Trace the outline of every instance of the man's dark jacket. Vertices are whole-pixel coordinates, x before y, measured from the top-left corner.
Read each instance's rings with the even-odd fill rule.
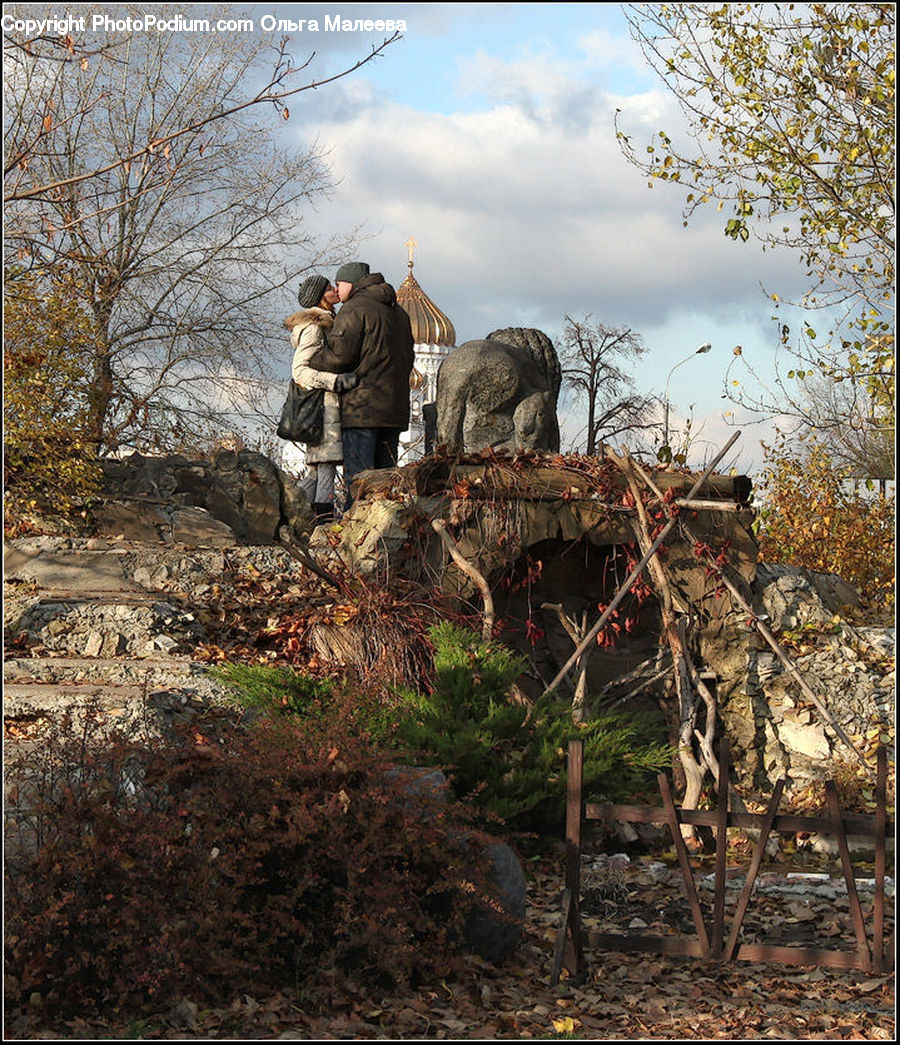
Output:
[[[385,282],[381,273],[372,273],[357,282],[349,299],[341,306],[327,339],[326,347],[319,349],[309,362],[311,368],[337,373],[357,371],[360,383],[352,390],[341,395],[341,424],[343,428],[408,428],[410,415],[409,380],[414,361],[413,338],[409,316],[397,303],[394,288]]]

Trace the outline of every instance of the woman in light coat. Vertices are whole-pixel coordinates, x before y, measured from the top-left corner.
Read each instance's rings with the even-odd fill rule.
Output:
[[[322,441],[316,446],[307,445],[305,457],[306,466],[300,487],[313,509],[318,524],[334,519],[334,492],[337,466],[342,462],[342,438],[340,416],[340,393],[355,387],[358,380],[356,373],[335,374],[313,369],[308,364],[315,352],[326,344],[326,336],[334,321],[334,307],[339,299],[337,292],[325,276],[310,276],[300,285],[297,299],[302,309],[283,321],[289,330],[294,352],[291,371],[294,382],[303,389],[324,388],[324,428]]]

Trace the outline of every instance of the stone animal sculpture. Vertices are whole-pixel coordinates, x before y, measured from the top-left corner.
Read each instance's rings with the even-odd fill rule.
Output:
[[[445,359],[438,374],[437,397],[437,441],[449,448],[473,453],[489,447],[500,449],[529,449],[559,451],[559,435],[556,404],[561,381],[561,369],[552,341],[541,331],[529,328],[507,328],[490,333],[486,339],[467,342],[457,348]]]

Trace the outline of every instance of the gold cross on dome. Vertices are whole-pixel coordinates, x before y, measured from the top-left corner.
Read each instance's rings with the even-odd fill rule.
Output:
[[[413,264],[414,248],[418,246],[417,242],[412,237],[404,244],[408,249],[408,263],[411,268]]]

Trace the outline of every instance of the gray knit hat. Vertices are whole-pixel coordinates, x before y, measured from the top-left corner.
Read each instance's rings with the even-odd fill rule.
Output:
[[[308,308],[318,306],[325,292],[330,286],[330,282],[326,277],[319,275],[313,275],[304,280],[298,291],[298,302],[301,307]]]
[[[357,261],[342,265],[338,270],[335,278],[335,282],[347,282],[352,284],[356,283],[366,276],[370,274],[370,266],[366,263]]]

